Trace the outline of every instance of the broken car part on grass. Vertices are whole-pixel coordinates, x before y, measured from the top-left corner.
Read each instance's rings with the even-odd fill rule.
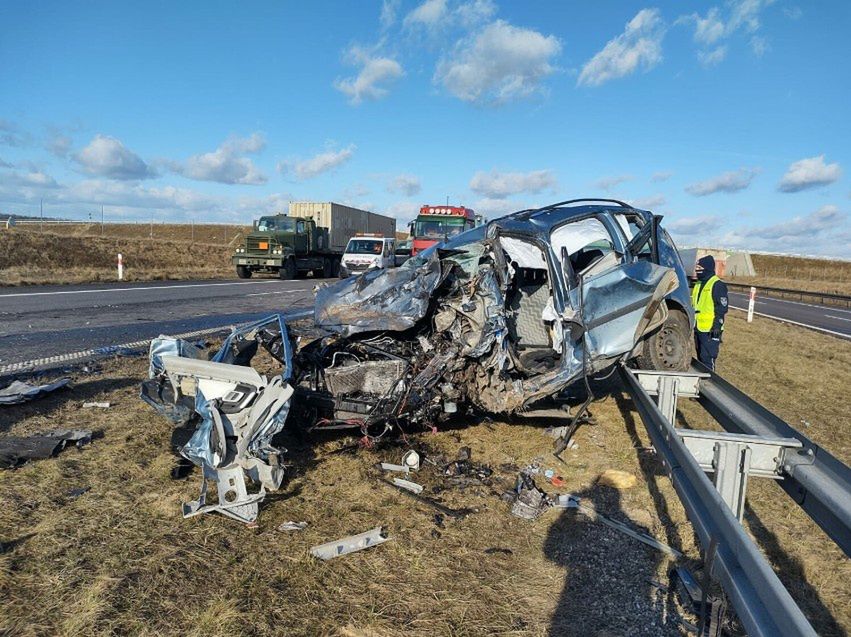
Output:
[[[399,268],[375,270],[318,290],[315,307],[315,328],[321,331],[295,341],[279,315],[234,332],[210,363],[202,351],[188,343],[162,337],[151,344],[151,377],[143,387],[143,399],[193,434],[179,446],[180,453],[204,470],[202,497],[185,508],[186,515],[215,510],[244,521],[253,521],[265,490],[278,488],[282,479],[281,452],[271,442],[288,417],[293,425],[312,431],[352,428],[361,432],[363,444],[370,444],[393,428],[434,427],[458,413],[514,414],[623,359],[637,358],[641,365],[662,369],[684,369],[688,364],[693,321],[685,272],[669,236],[659,225],[659,217],[614,201],[578,200],[511,214],[416,255]],[[247,366],[260,343],[285,367],[281,377],[268,381]],[[217,483],[219,504],[205,505],[207,480]],[[245,474],[262,487],[252,496],[246,491]]]
[[[70,382],[70,378],[63,378],[52,383],[36,386],[20,381],[15,381],[0,390],[0,405],[7,405],[18,404],[30,401],[38,397],[67,386]]]
[[[30,460],[46,459],[57,455],[68,446],[72,444],[80,448],[92,441],[93,431],[83,430],[61,430],[26,436],[12,436],[0,438],[0,468],[13,468],[21,465]]]

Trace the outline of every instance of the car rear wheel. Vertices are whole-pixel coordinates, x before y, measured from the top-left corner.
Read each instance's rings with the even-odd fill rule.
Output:
[[[250,268],[247,266],[238,265],[236,269],[238,278],[245,279],[251,278],[252,272]]]
[[[688,369],[692,358],[692,339],[688,320],[685,314],[678,310],[669,310],[667,319],[661,326],[643,341],[640,352],[636,359],[640,368],[662,371],[684,371]]]
[[[280,279],[287,280],[293,279],[296,275],[297,272],[295,263],[293,259],[289,257],[285,262],[283,266],[279,269],[278,273]]]

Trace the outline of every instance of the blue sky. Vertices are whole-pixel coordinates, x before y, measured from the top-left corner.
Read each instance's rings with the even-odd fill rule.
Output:
[[[851,3],[790,0],[720,0],[716,2],[512,2],[492,0],[386,0],[382,2],[6,2],[0,5],[0,212],[35,214],[43,198],[46,214],[81,219],[105,206],[107,219],[246,222],[262,213],[285,210],[288,200],[335,200],[391,214],[406,223],[423,203],[463,203],[492,218],[517,209],[579,196],[609,196],[658,211],[679,242],[851,258],[849,106],[851,99]]]

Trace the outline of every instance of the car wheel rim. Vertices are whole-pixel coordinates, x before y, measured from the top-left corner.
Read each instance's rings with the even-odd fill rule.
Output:
[[[683,355],[683,345],[676,330],[667,327],[662,329],[656,339],[656,352],[660,361],[665,368],[674,368],[678,367]]]

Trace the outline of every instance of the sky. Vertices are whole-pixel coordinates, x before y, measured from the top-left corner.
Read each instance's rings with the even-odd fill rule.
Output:
[[[578,197],[611,197],[657,212],[678,243],[851,258],[851,127],[851,3],[844,0],[744,0],[639,2],[452,0],[180,2],[12,2],[0,2],[0,213],[32,214],[69,218],[114,220],[247,223],[261,214],[284,212],[292,200],[336,201],[395,216],[401,229],[424,204],[463,204],[492,219],[516,210]]]

